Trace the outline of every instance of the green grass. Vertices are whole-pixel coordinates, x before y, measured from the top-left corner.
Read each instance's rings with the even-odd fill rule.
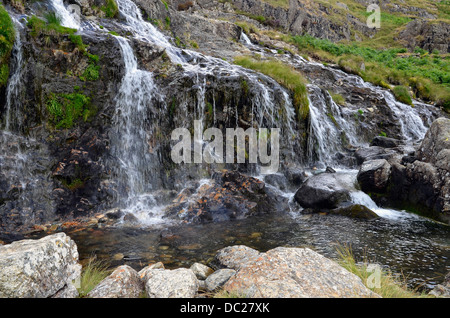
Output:
[[[338,246],[337,251],[339,256],[338,263],[350,272],[361,278],[362,282],[371,290],[384,298],[414,298],[431,297],[426,294],[420,293],[407,287],[405,280],[401,277],[395,275],[387,270],[381,269],[379,279],[379,284],[374,284],[374,280],[370,276],[374,274],[374,271],[370,270],[368,261],[364,260],[360,263],[356,262],[355,258],[350,248],[345,246]]]
[[[327,62],[333,62],[339,65],[344,71],[361,76],[364,80],[386,88],[391,88],[391,84],[411,87],[415,97],[434,102],[449,110],[450,96],[450,56],[444,55],[430,54],[422,50],[416,50],[416,54],[409,54],[405,48],[394,48],[382,50],[362,46],[358,44],[350,44],[334,43],[328,40],[320,39],[307,35],[303,36],[292,36],[290,42],[296,45],[300,52],[313,56]]]
[[[406,104],[413,105],[412,100],[407,87],[401,85],[399,86],[394,87],[392,91],[396,99],[401,102]]]
[[[95,287],[104,279],[111,274],[111,270],[108,269],[107,264],[100,262],[89,261],[87,265],[83,267],[81,275],[80,288],[79,286],[78,290],[80,297],[87,297],[87,294]]]
[[[46,107],[50,116],[49,119],[52,124],[56,129],[65,128],[72,128],[75,122],[76,121],[81,118],[85,121],[93,115],[94,111],[90,103],[90,98],[80,93],[62,94],[58,94],[50,93],[47,100]]]
[[[345,98],[341,95],[336,93],[330,92],[329,91],[330,95],[335,103],[339,105],[345,105]]]
[[[106,4],[100,8],[105,14],[107,18],[113,18],[117,17],[119,10],[118,11],[118,6],[115,0],[106,0]]]
[[[245,56],[239,56],[241,57],[236,57],[234,61],[237,65],[260,72],[270,77],[288,89],[293,92],[293,102],[299,120],[303,120],[307,118],[309,114],[309,102],[307,96],[306,81],[302,75],[302,74],[287,65],[275,60],[264,60],[266,61],[257,60],[251,57]]]
[[[42,34],[51,35],[69,34],[73,34],[78,30],[74,29],[65,27],[60,25],[60,21],[53,14],[49,13],[50,14],[46,14],[47,22],[33,15],[29,18],[27,22],[27,26],[31,29],[30,33],[33,37],[37,37]]]
[[[9,77],[9,63],[11,54],[15,39],[15,32],[14,25],[8,13],[0,3],[0,88],[6,85]]]

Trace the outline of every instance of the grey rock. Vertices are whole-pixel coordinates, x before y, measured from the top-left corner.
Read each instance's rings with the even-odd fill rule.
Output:
[[[340,173],[320,173],[322,174],[315,175],[311,177],[304,183],[300,187],[295,194],[294,198],[303,208],[324,209],[333,209],[339,207],[344,202],[350,201],[350,192],[354,187],[353,180],[349,175]]]
[[[224,290],[255,298],[339,298],[380,297],[365,286],[359,277],[351,273],[333,261],[307,248],[293,248],[279,247],[262,254],[258,259],[247,263],[233,276],[224,284]]]
[[[391,170],[391,166],[386,159],[378,159],[374,160],[365,161],[361,166],[357,176],[357,179],[362,191],[367,192],[374,192],[381,193],[385,191],[388,184]]]
[[[223,286],[236,272],[235,270],[231,269],[220,269],[215,272],[206,278],[205,282],[206,288],[208,291],[213,291]]]
[[[27,240],[17,241],[7,245],[0,246],[0,297],[15,298],[44,298],[52,296],[65,287],[71,284],[80,277],[81,271],[81,266],[78,262],[78,254],[77,247],[74,241],[64,233],[57,233],[59,234],[50,235],[38,240]]]
[[[155,269],[147,271],[147,280],[145,284],[145,289],[149,298],[193,298],[198,293],[199,283],[193,271],[185,268],[177,268],[179,269],[171,270]]]
[[[204,280],[215,271],[211,268],[203,264],[199,263],[194,263],[190,268],[194,273],[199,280]]]
[[[241,266],[247,262],[256,259],[260,255],[259,251],[243,245],[236,245],[223,248],[217,252],[212,263],[215,268],[226,268],[238,270]]]
[[[88,293],[88,297],[93,298],[138,298],[141,293],[143,292],[144,288],[143,284],[138,274],[134,269],[127,265],[123,265],[115,269],[112,274],[107,277],[98,284],[93,290]]]

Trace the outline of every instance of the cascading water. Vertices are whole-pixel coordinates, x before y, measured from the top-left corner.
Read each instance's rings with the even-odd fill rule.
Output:
[[[22,98],[21,97],[23,87],[24,89],[22,75],[23,57],[23,53],[21,35],[22,24],[13,16],[12,17],[16,27],[15,40],[12,53],[12,74],[8,82],[6,96],[6,100],[5,123],[4,128],[7,132],[13,129],[19,131],[22,125],[21,120],[22,116],[18,115],[20,111],[21,102]]]

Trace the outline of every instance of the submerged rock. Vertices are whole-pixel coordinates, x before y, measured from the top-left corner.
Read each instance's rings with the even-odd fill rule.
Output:
[[[293,248],[279,247],[261,254],[258,258],[241,265],[239,271],[224,284],[224,290],[241,294],[253,298],[326,298],[353,298],[380,297],[365,287],[360,278],[344,269],[336,263],[307,248]]]
[[[361,219],[368,219],[366,220],[374,219],[379,217],[376,213],[365,206],[363,205],[356,204],[336,209],[330,211],[331,214],[341,215],[344,216]]]
[[[44,298],[53,296],[68,286],[72,285],[74,280],[79,279],[81,272],[81,266],[78,262],[78,254],[77,247],[74,241],[64,233],[57,233],[59,234],[50,235],[38,240],[23,240],[14,242],[8,245],[0,246],[0,297],[17,298]]]

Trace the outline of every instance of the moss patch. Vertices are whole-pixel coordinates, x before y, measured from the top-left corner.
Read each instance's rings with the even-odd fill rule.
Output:
[[[15,39],[15,32],[14,25],[8,13],[0,3],[0,88],[6,85],[9,75],[9,62],[13,46]]]

